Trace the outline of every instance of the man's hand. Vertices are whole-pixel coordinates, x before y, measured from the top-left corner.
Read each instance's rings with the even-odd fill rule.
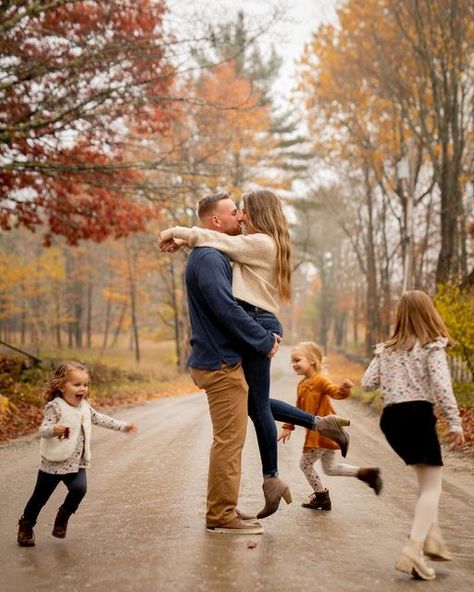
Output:
[[[274,334],[275,341],[272,349],[267,355],[267,357],[272,358],[278,353],[280,347],[280,343],[282,339],[280,335],[276,334]]]

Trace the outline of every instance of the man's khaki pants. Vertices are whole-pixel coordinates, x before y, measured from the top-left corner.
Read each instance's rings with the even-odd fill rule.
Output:
[[[225,524],[235,518],[241,478],[241,457],[246,435],[248,416],[247,406],[248,390],[241,365],[232,366],[224,365],[218,370],[205,370],[190,368],[191,376],[195,384],[206,391],[213,430],[213,442],[211,446],[208,479],[207,507],[206,522],[207,526],[216,526]]]

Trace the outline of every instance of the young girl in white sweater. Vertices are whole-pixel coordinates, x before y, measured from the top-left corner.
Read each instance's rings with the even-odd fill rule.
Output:
[[[389,340],[377,346],[374,357],[362,379],[362,386],[367,390],[381,389],[383,410],[380,426],[389,444],[407,465],[413,466],[418,482],[418,497],[409,540],[400,553],[396,561],[395,569],[425,580],[435,579],[435,571],[425,563],[424,554],[438,560],[448,560],[453,559],[441,534],[438,523],[438,508],[442,485],[442,456],[436,429],[436,418],[433,411],[434,403],[438,405],[448,424],[453,446],[463,445],[464,436],[456,400],[454,396],[445,350],[452,343],[447,329],[428,295],[421,291],[413,290],[404,293],[399,301],[394,332]]]
[[[20,546],[35,546],[35,541],[33,529],[40,512],[60,482],[64,482],[69,492],[57,514],[52,533],[54,537],[65,538],[69,518],[77,509],[87,490],[86,469],[89,465],[91,457],[90,446],[92,424],[118,431],[136,432],[137,425],[117,420],[95,411],[86,400],[89,394],[89,371],[84,365],[71,361],[67,361],[60,364],[54,373],[44,395],[46,403],[43,421],[39,429],[41,462],[34,491],[26,506],[20,519],[17,541]]]

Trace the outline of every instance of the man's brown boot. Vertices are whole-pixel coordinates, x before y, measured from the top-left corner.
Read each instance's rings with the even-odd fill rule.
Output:
[[[323,492],[315,492],[310,498],[310,502],[301,504],[303,507],[315,510],[321,510],[330,511],[332,507],[329,492],[326,488]]]
[[[63,506],[61,506],[58,511],[54,524],[52,535],[58,538],[65,538],[66,534],[68,521],[71,514],[65,510]]]
[[[22,516],[18,521],[19,526],[17,538],[17,542],[19,546],[28,547],[35,546],[35,539],[34,535],[33,526]]]

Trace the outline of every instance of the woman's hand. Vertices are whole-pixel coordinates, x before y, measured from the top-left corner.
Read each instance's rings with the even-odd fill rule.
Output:
[[[172,229],[166,229],[160,233],[158,244],[159,244],[160,252],[165,253],[174,253],[182,247],[190,246],[186,240],[182,239],[173,238]]]
[[[159,238],[159,242],[160,244],[163,242],[169,241],[173,239],[173,228],[169,228],[160,232]]]
[[[127,424],[125,428],[125,431],[130,434],[136,434],[138,431],[138,425],[133,423],[129,423],[131,424]]]

